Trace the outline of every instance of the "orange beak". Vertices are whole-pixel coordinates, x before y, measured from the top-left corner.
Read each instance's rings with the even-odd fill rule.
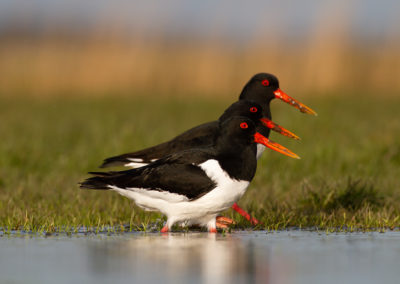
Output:
[[[301,111],[301,112],[309,114],[313,114],[313,115],[317,116],[317,113],[313,110],[307,106],[301,103],[289,96],[281,90],[280,89],[276,89],[278,90],[274,91],[275,97],[295,107]]]
[[[256,132],[254,136],[254,142],[262,144],[271,149],[276,151],[280,153],[288,156],[293,158],[300,159],[300,157],[288,149],[275,142],[272,141],[260,134],[261,133]]]
[[[261,118],[260,120],[264,125],[272,130],[277,132],[285,136],[298,140],[300,140],[300,137],[299,137],[290,131],[280,126],[269,119],[265,118]]]

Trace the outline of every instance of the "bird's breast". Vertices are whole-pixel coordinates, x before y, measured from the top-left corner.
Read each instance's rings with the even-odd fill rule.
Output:
[[[223,170],[218,161],[214,159],[210,159],[203,163],[198,166],[203,169],[209,178],[216,183],[216,187],[208,193],[202,197],[203,201],[208,201],[212,204],[216,206],[225,207],[229,208],[232,204],[242,197],[246,190],[249,184],[249,181],[243,180],[238,180],[230,177],[228,173]]]

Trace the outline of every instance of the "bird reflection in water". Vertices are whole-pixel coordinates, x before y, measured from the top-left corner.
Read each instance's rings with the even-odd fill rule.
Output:
[[[107,244],[103,242],[90,246],[89,261],[94,272],[103,274],[117,273],[119,279],[123,274],[132,284],[137,281],[149,283],[161,282],[168,283],[268,283],[268,260],[264,254],[262,261],[256,261],[256,252],[253,243],[236,239],[230,235],[225,236],[205,233],[196,233],[184,234],[172,233],[164,235],[139,235],[116,241],[110,240]]]

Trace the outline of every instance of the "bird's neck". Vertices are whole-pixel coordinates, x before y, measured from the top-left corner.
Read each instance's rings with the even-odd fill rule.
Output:
[[[233,142],[230,146],[225,146],[218,149],[218,153],[217,158],[222,168],[232,178],[238,180],[242,180],[251,181],[255,174],[256,170],[257,163],[255,149],[254,145],[250,144],[245,146],[241,146]]]

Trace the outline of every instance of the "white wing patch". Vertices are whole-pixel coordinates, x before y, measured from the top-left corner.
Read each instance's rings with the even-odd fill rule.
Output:
[[[139,158],[129,158],[127,159],[133,162],[139,162],[139,163],[143,162],[143,159]]]
[[[148,165],[148,163],[141,162],[143,163],[137,162],[129,162],[131,163],[127,163],[123,166],[133,168],[138,168]]]
[[[131,162],[124,165],[126,167],[135,168],[139,168],[148,165],[149,163],[144,162],[143,159],[135,158],[128,158]],[[153,159],[149,161],[152,162],[154,162],[158,160],[159,159]]]

